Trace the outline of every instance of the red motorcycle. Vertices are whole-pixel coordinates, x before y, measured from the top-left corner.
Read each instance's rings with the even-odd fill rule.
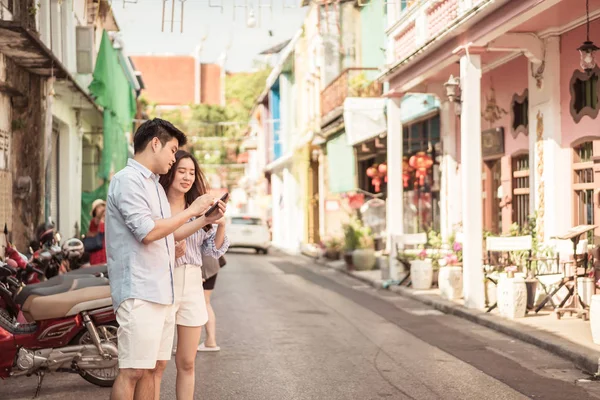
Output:
[[[47,372],[77,372],[87,381],[100,386],[112,386],[118,374],[117,327],[116,319],[112,308],[109,285],[107,278],[81,274],[60,275],[38,284],[25,286],[14,277],[16,270],[5,264],[0,266],[0,295],[4,304],[0,309],[0,378],[37,375],[39,380],[34,398],[39,395],[43,379]],[[24,324],[18,323],[17,318],[20,311],[28,322]]]

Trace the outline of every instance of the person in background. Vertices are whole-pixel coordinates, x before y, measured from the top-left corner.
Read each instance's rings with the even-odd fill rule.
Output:
[[[220,266],[219,258],[209,254],[203,254],[202,259],[204,267],[204,281],[203,285],[204,291],[204,296],[208,313],[208,321],[205,326],[205,330],[206,336],[203,342],[198,346],[197,351],[206,352],[220,351],[220,347],[217,345],[216,338],[216,316],[213,308],[211,304],[211,295],[213,290],[214,290]]]
[[[86,236],[91,237],[95,237],[98,235],[104,236],[105,230],[105,218],[106,202],[101,199],[97,199],[92,203],[91,214],[92,218],[90,222],[89,228]],[[97,250],[89,253],[89,261],[90,265],[106,264],[107,260],[106,255],[106,245],[103,239],[102,249]]]
[[[177,343],[175,357],[177,371],[176,384],[176,396],[178,400],[193,400],[194,396],[196,351],[200,338],[203,325],[210,321],[203,293],[203,264],[204,256],[215,258],[222,256],[228,250],[229,242],[225,234],[224,203],[220,201],[217,210],[205,218],[214,224],[198,230],[176,246],[176,267],[174,273],[174,281],[175,299],[173,307],[177,328]],[[175,155],[175,162],[168,173],[161,176],[160,182],[166,192],[173,216],[184,212],[195,200],[209,191],[206,180],[197,162],[191,154],[180,149]],[[162,375],[167,365],[167,360],[158,360],[157,365],[156,381],[155,386],[159,392]],[[189,222],[194,223],[195,217]]]

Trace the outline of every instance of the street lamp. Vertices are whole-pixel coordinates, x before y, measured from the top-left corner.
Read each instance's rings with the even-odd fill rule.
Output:
[[[446,94],[449,101],[455,103],[455,114],[460,116],[461,112],[461,107],[460,86],[460,78],[455,77],[451,74],[449,80],[443,85],[446,89]]]
[[[580,64],[582,68],[586,73],[590,74],[592,70],[596,67],[595,52],[600,49],[590,40],[589,33],[590,28],[589,13],[589,0],[586,0],[586,15],[587,23],[586,21],[587,37],[586,35],[587,40],[577,49],[579,50],[581,59]]]

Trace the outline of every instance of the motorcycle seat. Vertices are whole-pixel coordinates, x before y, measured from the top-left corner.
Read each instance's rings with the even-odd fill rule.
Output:
[[[70,271],[65,275],[97,275],[101,274],[105,276],[107,276],[108,272],[108,269],[106,264],[102,265],[99,265],[87,267],[82,267],[75,270]]]
[[[42,282],[24,286],[19,292],[15,298],[15,302],[21,306],[23,306],[26,301],[31,295],[42,296],[52,295],[65,292],[83,287],[108,285],[109,283],[107,279],[86,275],[59,275]]]
[[[65,284],[46,288],[42,288],[43,294],[39,294],[34,291],[23,301],[22,310],[23,314],[29,322],[73,316],[81,312],[111,306],[112,302],[108,280],[104,278],[92,277],[80,277],[72,280],[65,280]]]

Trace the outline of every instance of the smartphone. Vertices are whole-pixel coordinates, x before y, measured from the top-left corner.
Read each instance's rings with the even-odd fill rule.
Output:
[[[218,201],[217,201],[205,212],[205,216],[209,216],[212,212],[214,212],[217,207],[218,203]],[[225,193],[219,200],[224,202],[228,199],[229,193]]]

